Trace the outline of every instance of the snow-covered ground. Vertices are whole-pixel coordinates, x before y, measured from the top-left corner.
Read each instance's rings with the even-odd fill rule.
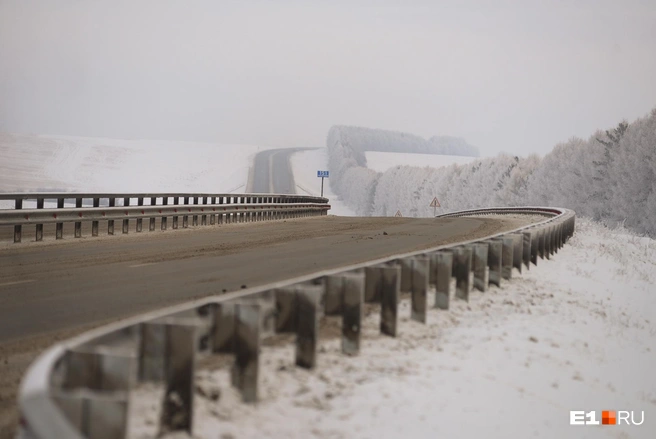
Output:
[[[466,164],[481,158],[478,157],[472,157],[445,155],[397,153],[388,152],[366,151],[365,155],[367,163],[367,168],[371,169],[377,172],[384,172],[389,169],[396,166],[440,167],[455,164]]]
[[[291,160],[297,194],[320,196],[321,192],[321,178],[317,177],[317,170],[328,170],[327,165],[328,161],[326,148],[320,148],[294,153]],[[324,180],[324,196],[330,199],[331,209],[328,214],[342,216],[355,216],[355,213],[345,205],[343,201],[336,196],[332,191],[330,187],[330,178]]]
[[[402,303],[400,336],[395,339],[379,336],[377,312],[367,317],[361,356],[347,357],[340,354],[338,340],[322,342],[317,369],[311,372],[293,367],[293,347],[263,347],[261,362],[261,402],[253,406],[243,405],[230,387],[227,371],[199,371],[196,386],[205,396],[197,396],[194,438],[263,438],[267,437],[448,438],[655,438],[656,432],[656,242],[579,219],[575,236],[550,260],[539,260],[539,265],[484,293],[474,292],[469,304],[454,300],[449,311],[431,311],[427,326],[409,320],[409,302]],[[638,423],[644,410],[644,423],[639,426],[569,426],[570,410],[597,411],[598,421],[602,410],[633,410]],[[141,415],[132,428],[133,437],[144,437],[156,429],[158,398],[139,399],[132,408]]]
[[[167,141],[110,139],[56,136],[35,136],[0,133],[0,192],[24,191],[145,192],[245,192],[249,168],[256,152],[270,148],[259,146]]]
[[[128,192],[191,192],[238,193],[246,191],[249,169],[257,152],[278,147],[217,144],[188,142],[91,138],[64,136],[41,136],[0,133],[0,192],[29,191]],[[325,148],[296,153],[292,157],[292,166],[299,194],[319,195],[321,186],[315,171],[327,169],[327,157]],[[327,179],[324,185],[324,195],[329,198],[332,206],[330,214],[346,216],[355,215],[332,192]],[[0,200],[0,208],[12,208],[12,202]]]

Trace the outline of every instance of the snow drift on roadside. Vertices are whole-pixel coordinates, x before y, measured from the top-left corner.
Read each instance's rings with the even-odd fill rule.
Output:
[[[612,231],[580,218],[574,238],[550,260],[539,260],[539,265],[484,293],[474,292],[469,304],[454,300],[449,311],[431,310],[427,326],[410,321],[408,301],[403,303],[399,338],[393,339],[378,335],[377,313],[367,317],[361,356],[342,357],[337,340],[322,343],[317,369],[311,372],[293,367],[293,348],[262,348],[261,402],[253,406],[243,405],[230,387],[227,371],[198,371],[197,386],[205,396],[196,396],[195,437],[210,438],[235,437],[411,438],[460,437],[654,438],[656,423],[656,241],[635,236],[621,230]],[[569,426],[569,410],[632,410],[645,413],[645,423],[640,426]],[[142,425],[156,426],[158,400],[140,412]],[[137,428],[133,437],[140,437],[146,430]]]
[[[296,186],[296,193],[303,195],[321,196],[321,179],[317,177],[317,170],[327,170],[327,150],[323,148],[298,152],[292,155],[291,160],[292,169]],[[341,216],[355,216],[354,212],[345,205],[341,198],[334,194],[330,186],[330,177],[324,180],[324,197],[329,198],[331,207],[329,214]]]

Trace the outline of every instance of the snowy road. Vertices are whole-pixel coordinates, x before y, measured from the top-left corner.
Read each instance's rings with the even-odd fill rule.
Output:
[[[296,152],[304,150],[303,148],[295,148],[293,149],[279,149],[263,151],[256,155],[254,160],[253,193],[261,193],[296,194],[294,178],[290,163],[290,156]]]

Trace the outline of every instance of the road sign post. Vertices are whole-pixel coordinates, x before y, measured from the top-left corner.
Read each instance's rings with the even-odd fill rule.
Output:
[[[324,171],[318,170],[317,173],[317,177],[321,178],[321,197],[323,197],[324,178],[329,178],[329,171]]]
[[[431,205],[429,206],[434,208],[434,216],[436,216],[436,209],[437,207],[441,207],[439,202],[437,198],[438,197],[434,197],[434,198],[430,204]]]

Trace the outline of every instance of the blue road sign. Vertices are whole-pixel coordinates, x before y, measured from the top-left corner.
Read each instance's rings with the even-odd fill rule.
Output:
[[[329,178],[329,171],[324,171],[318,170],[317,173],[317,177],[322,177]]]

